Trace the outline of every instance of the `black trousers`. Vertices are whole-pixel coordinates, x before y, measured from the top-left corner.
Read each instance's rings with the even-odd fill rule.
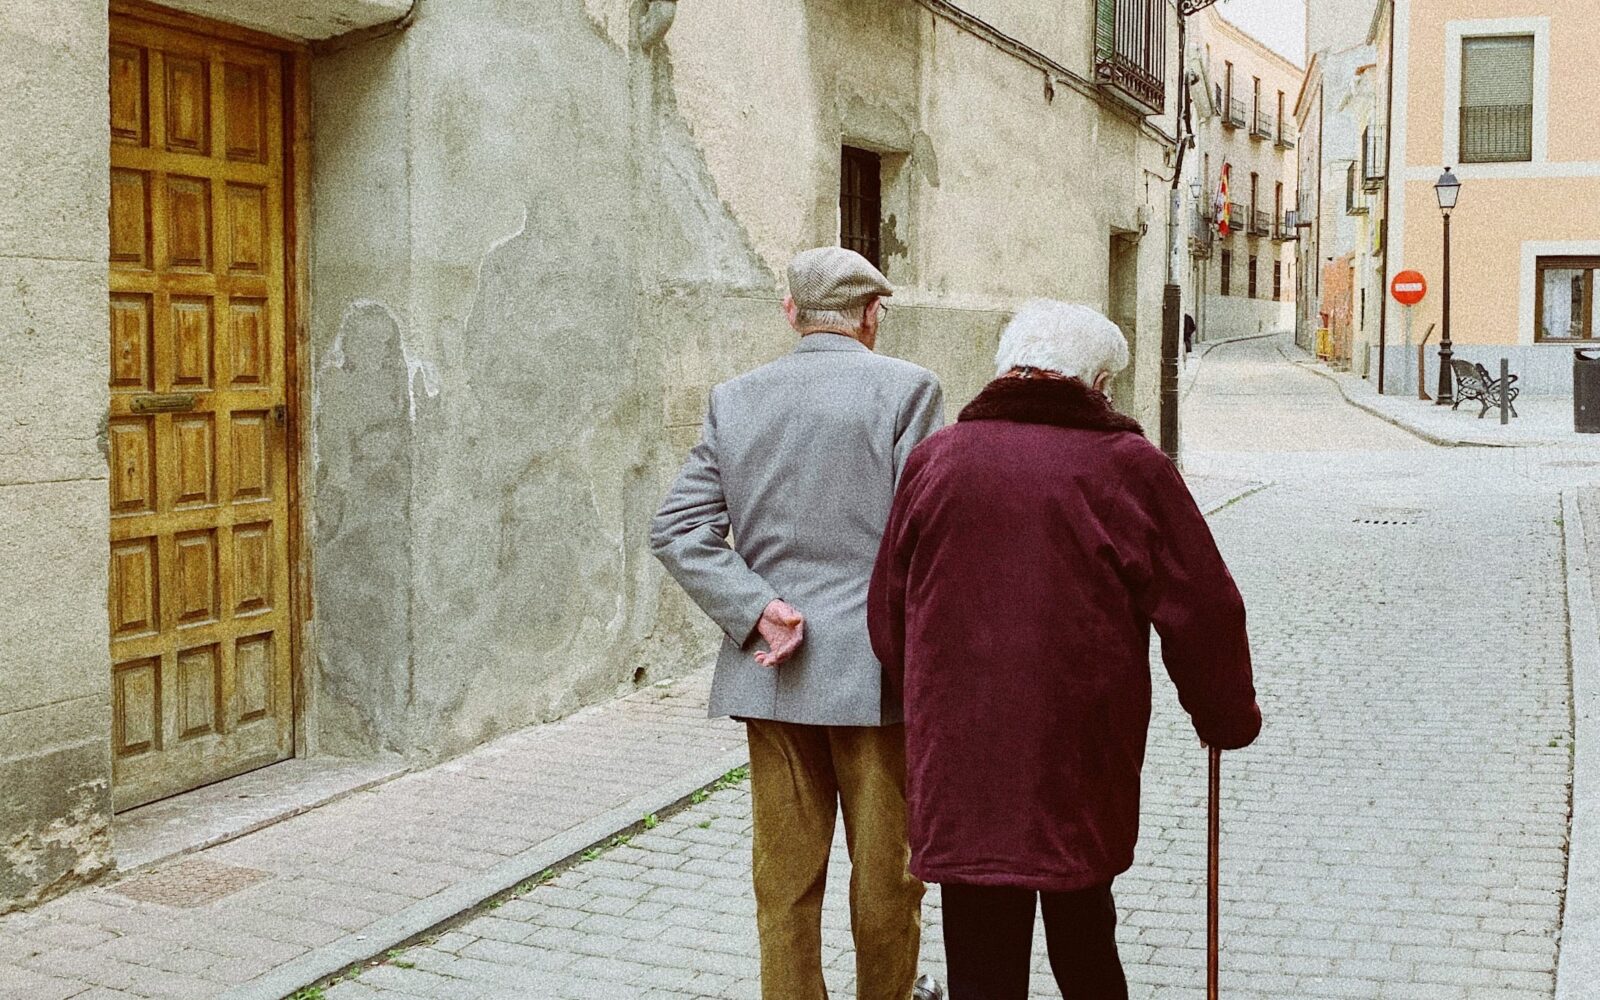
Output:
[[[1072,893],[1039,893],[1024,889],[944,883],[941,887],[944,936],[948,968],[949,1000],[1027,1000],[1037,899],[1041,899],[1050,964],[1064,1000],[1127,1000],[1128,991],[1115,940],[1116,912],[1110,884]]]

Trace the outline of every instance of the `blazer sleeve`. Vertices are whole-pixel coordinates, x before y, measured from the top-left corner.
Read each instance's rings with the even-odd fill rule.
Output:
[[[717,458],[715,399],[713,395],[699,443],[692,450],[652,522],[650,537],[652,552],[685,591],[734,643],[744,647],[766,607],[780,596],[728,543],[731,523]]]
[[[897,416],[894,452],[895,482],[899,482],[911,453],[922,441],[944,426],[945,420],[941,385],[932,373],[924,373],[901,408]]]
[[[1209,527],[1173,462],[1152,449],[1147,462],[1149,486],[1144,505],[1147,520],[1141,585],[1136,589],[1137,605],[1159,634],[1164,664],[1200,738],[1213,747],[1235,749],[1250,745],[1258,735],[1263,721],[1256,700],[1244,601],[1215,543]]]

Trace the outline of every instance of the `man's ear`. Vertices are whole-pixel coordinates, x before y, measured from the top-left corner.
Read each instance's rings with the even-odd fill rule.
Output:
[[[785,296],[782,305],[782,310],[787,321],[791,327],[797,327],[798,313],[798,309],[791,294]]]

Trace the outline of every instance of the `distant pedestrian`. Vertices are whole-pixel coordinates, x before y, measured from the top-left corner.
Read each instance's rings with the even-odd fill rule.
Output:
[[[1128,996],[1116,944],[1112,880],[1132,864],[1139,816],[1139,783],[1150,713],[1149,626],[1161,635],[1164,662],[1203,742],[1232,749],[1252,743],[1262,724],[1254,693],[1244,605],[1200,512],[1172,462],[1146,440],[1136,422],[1114,411],[1103,390],[1128,361],[1127,343],[1115,325],[1088,307],[1036,300],[1023,307],[1004,332],[997,358],[999,375],[961,414],[959,422],[918,446],[906,468],[876,565],[870,596],[870,634],[891,683],[902,686],[907,721],[909,822],[915,875],[941,885],[950,1000],[1024,1000],[1037,899],[1041,901],[1052,969],[1066,999],[1116,1000]]]
[[[867,586],[899,476],[914,446],[943,424],[941,388],[930,371],[872,353],[891,286],[880,271],[855,252],[828,246],[800,254],[790,264],[786,317],[802,339],[793,353],[712,389],[703,433],[652,524],[651,542],[656,556],[725,634],[711,693],[711,713],[747,722],[754,815],[754,878],[764,1000],[824,1000],[821,909],[837,812],[841,804],[851,857],[851,924],[856,950],[856,989],[859,1000],[909,1000],[920,949],[922,883],[908,872],[904,787],[905,755],[901,707],[870,647],[866,622]]]
[[[1185,348],[1185,353],[1192,353],[1193,349],[1194,341],[1197,329],[1197,325],[1193,315],[1186,313],[1184,317],[1184,323],[1183,332]]]

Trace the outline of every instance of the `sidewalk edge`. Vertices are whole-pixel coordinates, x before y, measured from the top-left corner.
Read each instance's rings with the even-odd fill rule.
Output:
[[[1562,519],[1566,569],[1572,691],[1573,757],[1567,883],[1563,908],[1556,979],[1556,1000],[1590,1000],[1600,979],[1600,627],[1582,516],[1574,490],[1562,493]]]
[[[219,1000],[283,1000],[304,988],[385,953],[564,862],[637,823],[648,814],[664,811],[717,782],[729,771],[748,763],[748,752],[741,746],[703,767],[523,851],[474,878],[452,886],[401,911],[300,956],[222,994]]]

